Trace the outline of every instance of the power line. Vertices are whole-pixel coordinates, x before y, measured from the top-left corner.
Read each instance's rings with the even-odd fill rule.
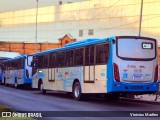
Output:
[[[85,24],[81,24],[79,25],[74,27],[70,29],[70,31],[68,33],[78,28],[79,27],[84,26],[82,25],[87,25]],[[116,2],[111,5],[112,6],[106,7],[109,9],[113,7],[115,5],[120,1],[122,0],[117,0]],[[107,11],[103,10],[102,12],[97,15],[92,17],[91,19],[93,19]],[[67,34],[63,32],[59,34],[57,35]],[[90,21],[86,22],[89,23],[89,22]],[[56,34],[55,36],[57,36]],[[90,1],[91,0],[89,0],[89,1]]]
[[[117,28],[128,25],[136,23],[139,23],[141,21],[135,21],[137,22],[133,22],[121,25],[108,28],[105,28],[101,30],[97,31],[98,32],[99,32],[112,29]],[[155,16],[157,17],[154,17],[142,20],[143,21],[154,19],[160,17],[160,16]]]

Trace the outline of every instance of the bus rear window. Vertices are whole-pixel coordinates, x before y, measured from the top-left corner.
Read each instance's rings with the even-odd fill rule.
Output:
[[[150,60],[155,58],[156,56],[156,41],[147,39],[143,39],[139,38],[140,39],[128,38],[121,38],[117,40],[117,56],[123,59],[141,60]]]

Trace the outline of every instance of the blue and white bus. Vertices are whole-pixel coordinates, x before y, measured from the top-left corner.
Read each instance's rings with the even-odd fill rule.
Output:
[[[31,85],[32,79],[31,80],[32,67],[28,66],[27,63],[27,55],[23,55],[16,57],[12,59],[4,60],[3,63],[4,67],[4,71],[2,75],[2,83],[6,85],[14,85],[16,89],[17,88],[21,85]],[[31,62],[32,61],[31,57],[29,60],[28,58],[28,62]]]
[[[113,37],[101,39],[89,39],[68,44],[63,47],[33,54],[32,68],[32,87],[40,89],[43,94],[47,90],[51,90],[68,92],[73,93],[74,99],[81,100],[87,94],[97,94],[112,95],[114,98],[121,94],[131,93],[142,94],[154,93],[158,91],[158,81],[157,83],[158,75],[158,60],[157,53],[158,51],[157,42],[155,39],[146,37],[128,36],[120,36],[116,37]]]

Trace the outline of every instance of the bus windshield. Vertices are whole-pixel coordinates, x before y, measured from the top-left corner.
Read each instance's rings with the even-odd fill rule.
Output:
[[[154,40],[146,39],[138,38],[140,39],[130,38],[119,38],[117,41],[117,56],[121,58],[121,59],[140,60],[151,60],[155,58],[156,56],[156,41]]]

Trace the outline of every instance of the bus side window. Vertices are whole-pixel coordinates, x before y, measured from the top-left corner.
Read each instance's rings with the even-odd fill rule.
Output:
[[[80,54],[79,59],[79,65],[83,65],[83,59],[84,53],[84,49],[83,48],[79,50]]]
[[[48,67],[49,55],[50,54],[47,54],[43,55],[43,65],[44,69],[46,67]]]
[[[72,50],[68,51],[66,53],[66,58],[65,65],[68,66],[73,66],[74,55],[74,51]]]
[[[89,48],[88,45],[85,49],[85,65],[89,65]]]
[[[56,62],[58,67],[61,67],[65,65],[64,62],[65,64],[65,52],[59,52],[58,54],[57,52],[56,60],[57,58]]]
[[[62,52],[61,55],[61,66],[66,66],[65,63],[66,57],[65,52]]]
[[[42,68],[43,62],[43,56],[39,56],[37,57],[38,59],[38,68]]]
[[[96,50],[96,64],[103,64],[107,63],[109,54],[109,44],[105,44],[101,45],[97,45]]]
[[[74,65],[76,66],[83,65],[83,53],[84,49],[82,48],[80,49],[76,49],[75,52],[75,56]]]
[[[55,66],[55,61],[56,63],[55,58],[55,53],[51,53],[50,55],[49,62],[49,66],[50,68],[54,68]]]
[[[93,46],[91,46],[90,49],[90,65],[94,65],[94,54],[95,50],[94,52],[95,47]]]

